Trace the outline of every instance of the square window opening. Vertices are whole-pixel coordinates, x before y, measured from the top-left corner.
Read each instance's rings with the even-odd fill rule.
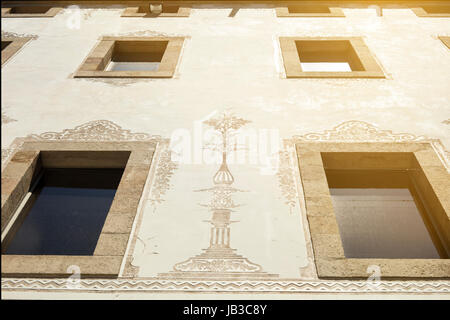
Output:
[[[115,78],[172,78],[175,72],[181,54],[184,38],[178,37],[102,37],[101,40],[94,48],[75,73],[74,78],[90,78],[94,77]]]
[[[106,68],[106,71],[157,71],[161,62],[169,41],[115,41],[113,50],[110,61]]]
[[[349,40],[297,40],[295,42],[298,54],[303,71],[336,72],[343,71],[347,72],[356,71],[365,71],[362,63]]]
[[[38,6],[20,6],[16,7],[12,7],[9,13],[12,14],[46,14],[51,8],[52,7]]]
[[[137,12],[140,13],[145,13],[148,15],[158,15],[162,13],[167,13],[174,14],[178,13],[180,6],[168,5],[163,4],[161,13],[154,13],[150,11],[150,6],[140,6]]]
[[[346,258],[416,259],[447,259],[448,255],[433,220],[430,210],[431,206],[426,201],[418,181],[421,171],[418,167],[401,170],[385,169],[339,169],[334,166],[325,170],[327,180]],[[322,153],[322,158],[325,164],[329,160],[327,153]]]
[[[332,12],[328,6],[312,5],[290,5],[292,6],[287,6],[289,14],[299,14],[303,13],[310,14],[319,13],[328,14]]]
[[[168,44],[168,41],[121,41],[117,40],[119,41],[115,41],[111,61],[118,62],[161,62],[163,56]]]
[[[2,254],[11,255],[75,255],[92,256],[122,176],[130,152],[41,152],[33,177],[30,189],[18,210],[18,215],[2,242]],[[80,161],[80,167],[76,167],[79,160],[86,161],[84,165]],[[76,159],[71,163],[67,163],[68,159]],[[95,164],[95,158],[100,160]]]
[[[435,6],[422,6],[423,9],[426,13],[431,14],[450,14],[450,5],[437,5]]]

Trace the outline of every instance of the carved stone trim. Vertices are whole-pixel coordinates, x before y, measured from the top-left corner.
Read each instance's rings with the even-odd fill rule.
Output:
[[[144,292],[184,292],[188,291],[199,292],[244,292],[249,293],[253,292],[266,293],[342,293],[415,293],[419,294],[430,293],[450,293],[450,281],[379,281],[375,282],[367,281],[300,281],[287,279],[274,281],[248,280],[229,281],[223,280],[173,280],[153,278],[129,280],[119,280],[83,279],[75,286],[64,279],[24,279],[8,278],[1,281],[2,290],[71,291],[89,291],[100,292],[104,291],[125,292],[135,291]]]

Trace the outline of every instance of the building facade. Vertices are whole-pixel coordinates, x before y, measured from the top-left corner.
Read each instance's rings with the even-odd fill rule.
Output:
[[[220,299],[250,297],[259,294],[262,299],[353,297],[450,298],[450,94],[450,7],[447,1],[209,1],[4,1],[2,5],[2,298],[159,298]]]

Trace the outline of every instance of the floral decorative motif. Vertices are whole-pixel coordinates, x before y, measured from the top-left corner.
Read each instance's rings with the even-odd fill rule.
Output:
[[[326,130],[322,133],[310,133],[300,136],[294,136],[293,139],[297,141],[347,141],[356,142],[360,141],[369,142],[401,142],[420,141],[427,140],[427,138],[423,136],[417,136],[413,134],[403,133],[394,134],[391,130],[381,130],[373,125],[363,121],[358,121],[352,120],[350,121],[344,122],[335,127],[331,130]]]
[[[129,130],[122,129],[119,125],[107,120],[99,120],[86,123],[76,127],[73,129],[66,129],[61,132],[47,132],[40,134],[31,134],[24,138],[16,138],[8,148],[2,148],[2,169],[8,160],[23,143],[24,141],[43,140],[51,140],[90,141],[148,141],[161,142],[165,141],[159,136],[150,135],[146,133],[133,133]],[[159,181],[169,178],[160,177]],[[2,122],[4,116],[2,113]]]
[[[326,130],[322,133],[310,133],[303,135],[296,135],[291,139],[287,139],[286,142],[289,146],[302,141],[311,142],[426,142],[430,143],[437,153],[447,170],[450,171],[450,153],[446,151],[440,140],[436,139],[432,139],[424,136],[418,136],[408,133],[394,133],[390,130],[380,130],[375,126],[363,121],[350,120],[342,123],[330,130]]]
[[[236,272],[259,272],[263,270],[258,264],[250,263],[246,258],[236,259],[203,259],[205,258],[198,259],[192,258],[185,262],[179,263],[174,266],[174,270],[179,271],[185,272],[189,271],[200,272],[213,272],[217,273]]]
[[[279,152],[279,168],[277,172],[278,181],[281,192],[285,199],[285,204],[289,206],[291,212],[296,205],[298,197],[297,192],[295,186],[295,180],[292,166],[290,162],[289,151],[284,150]]]
[[[161,153],[158,162],[155,176],[150,197],[150,201],[155,210],[156,208],[156,204],[160,204],[164,201],[162,197],[169,189],[171,187],[170,180],[174,172],[178,168],[178,164],[171,160],[171,152],[168,148],[161,151]]]
[[[240,277],[242,272],[247,272],[252,274],[249,276],[266,277],[278,277],[278,275],[269,274],[263,271],[260,266],[237,254],[235,249],[231,248],[230,243],[231,231],[230,224],[237,221],[230,221],[231,213],[240,205],[234,203],[232,197],[233,193],[242,191],[231,186],[235,180],[228,167],[227,162],[227,142],[230,133],[232,134],[242,126],[250,122],[227,113],[224,113],[217,118],[207,120],[205,123],[211,126],[221,134],[222,141],[218,144],[222,146],[222,162],[219,169],[213,177],[213,187],[200,190],[196,190],[196,192],[212,192],[212,197],[207,204],[199,204],[209,209],[212,215],[211,220],[206,221],[211,224],[210,233],[210,244],[207,249],[203,249],[202,253],[185,261],[175,264],[171,272],[158,274],[159,277],[176,279],[187,277],[196,278],[215,277],[219,276],[226,277]]]
[[[220,132],[222,134],[229,133],[233,130],[237,130],[241,127],[251,122],[251,121],[240,118],[239,118],[233,114],[224,112],[219,117],[210,119],[205,121],[204,122],[204,123],[212,127],[216,130]]]
[[[223,209],[221,210],[227,209],[231,210],[235,208],[242,206],[240,204],[235,204],[232,198],[232,194],[238,192],[246,192],[246,190],[237,189],[228,185],[218,185],[211,188],[205,189],[195,190],[195,192],[212,192],[213,196],[211,200],[207,203],[202,204],[201,202],[199,205],[208,208],[213,211],[219,209]]]
[[[92,141],[128,141],[132,140],[137,141],[143,141],[154,140],[158,141],[162,138],[158,136],[152,136],[146,133],[133,133],[129,130],[122,129],[119,125],[107,120],[95,120],[76,127],[73,129],[66,129],[61,132],[46,132],[39,135],[31,135],[26,138],[29,138],[39,140],[69,140]]]
[[[6,31],[2,31],[1,34],[2,37],[6,37],[17,38],[25,37],[33,39],[37,39],[38,37],[37,35],[29,34],[23,34],[12,32]]]
[[[240,128],[245,125],[251,122],[251,121],[244,119],[238,117],[229,111],[225,111],[217,117],[213,118],[204,121],[202,122],[211,127],[219,133],[221,137],[221,142],[218,142],[209,144],[205,144],[205,149],[208,149],[218,151],[225,153],[238,150],[241,146],[237,146],[237,141],[233,140],[238,133]]]
[[[450,125],[450,119],[446,119],[448,120],[445,120],[441,123],[445,124]]]
[[[145,37],[143,36],[150,37],[184,37],[189,38],[190,36],[189,35],[179,34],[171,34],[158,31],[146,30],[140,30],[142,31],[128,32],[122,32],[109,34],[106,36],[118,36],[127,37],[125,36],[132,37]]]

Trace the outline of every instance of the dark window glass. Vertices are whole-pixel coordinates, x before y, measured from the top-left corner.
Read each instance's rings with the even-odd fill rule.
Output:
[[[398,170],[348,170],[326,169],[326,174],[345,254],[346,258],[437,259],[446,257],[443,247],[418,194],[411,176],[408,171]]]
[[[431,237],[408,189],[330,189],[334,208],[340,231],[346,258],[430,258],[439,259],[440,256],[434,245]]]
[[[106,217],[111,205],[124,169],[45,169],[32,194],[20,215],[22,223],[8,245],[5,254],[40,255],[92,255],[94,251]]]
[[[52,7],[33,6],[22,6],[18,7],[15,7],[11,8],[10,13],[13,14],[44,14]]]

